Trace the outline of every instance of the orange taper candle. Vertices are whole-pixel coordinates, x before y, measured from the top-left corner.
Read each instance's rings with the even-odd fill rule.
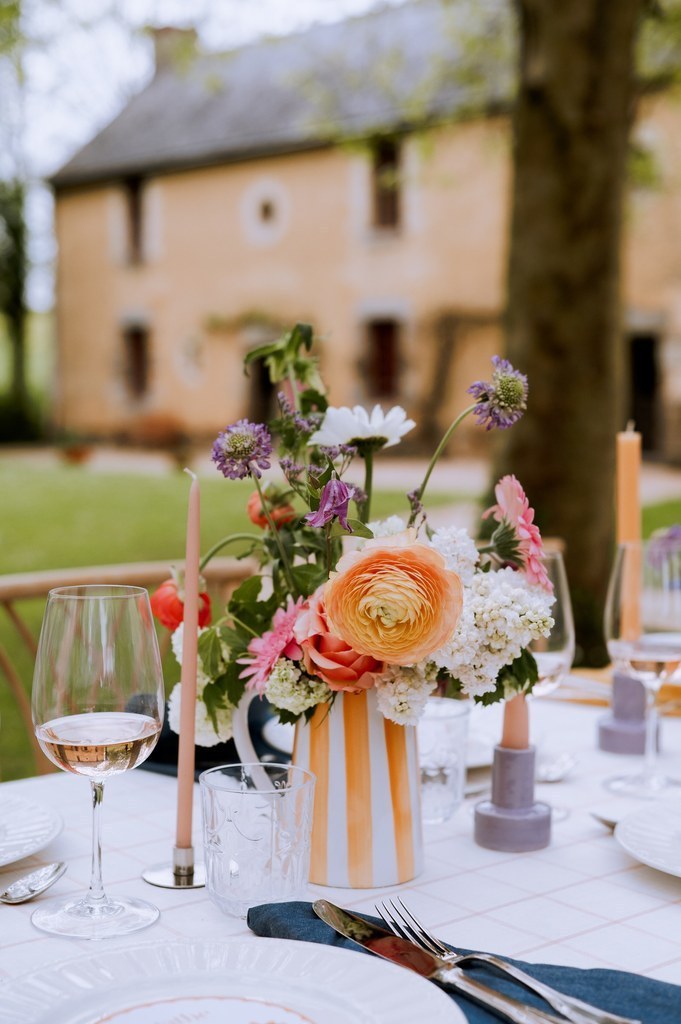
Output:
[[[200,542],[200,494],[198,480],[194,474],[186,470],[193,479],[189,490],[184,583],[184,604],[181,682],[180,725],[178,762],[178,795],[176,847],[183,849],[192,847],[192,815],[195,757],[195,722],[197,691],[199,582]]]
[[[629,541],[639,541],[641,537],[640,476],[641,458],[641,434],[633,429],[633,424],[629,423],[625,431],[619,432],[616,439],[616,534],[617,544]]]
[[[641,538],[640,474],[641,460],[641,434],[634,430],[634,423],[628,423],[626,430],[617,434],[616,443],[616,535],[617,543],[640,542]],[[636,640],[640,632],[639,590],[640,560],[638,549],[628,550],[622,570],[624,576],[622,585],[624,593],[621,628],[623,637],[632,640]]]

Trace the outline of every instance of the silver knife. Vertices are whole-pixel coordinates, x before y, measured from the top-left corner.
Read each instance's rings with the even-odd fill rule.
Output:
[[[318,916],[336,931],[373,953],[417,973],[423,977],[436,982],[443,988],[454,991],[513,1024],[566,1024],[565,1018],[555,1016],[547,1012],[520,1002],[472,979],[459,969],[386,930],[325,900],[318,900],[313,903],[313,909]]]

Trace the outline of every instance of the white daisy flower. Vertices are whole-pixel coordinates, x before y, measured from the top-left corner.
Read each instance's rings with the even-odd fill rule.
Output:
[[[346,407],[328,407],[321,426],[309,439],[308,444],[312,446],[319,445],[329,447],[345,444],[354,445],[371,442],[378,447],[390,447],[396,444],[416,425],[414,420],[408,419],[405,410],[399,406],[394,406],[385,414],[380,405],[375,405],[370,415],[362,406]]]

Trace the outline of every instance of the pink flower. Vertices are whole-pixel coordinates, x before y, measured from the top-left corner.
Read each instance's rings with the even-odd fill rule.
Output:
[[[286,609],[278,609],[273,616],[272,630],[266,632],[260,637],[256,637],[248,644],[248,651],[253,657],[244,656],[238,659],[238,663],[248,666],[240,674],[239,678],[245,678],[247,689],[256,689],[260,694],[264,692],[270,672],[278,660],[283,657],[297,660],[302,656],[302,652],[293,635],[293,628],[302,606],[302,597],[295,602],[290,599]]]
[[[497,522],[505,521],[513,527],[516,533],[519,552],[524,564],[523,568],[529,582],[538,585],[551,592],[553,588],[542,561],[544,552],[540,532],[534,521],[534,510],[529,506],[529,502],[521,485],[514,475],[505,475],[497,484],[495,488],[496,504],[485,511],[483,519],[492,515]]]
[[[325,588],[321,587],[308,600],[294,625],[294,634],[301,646],[304,666],[307,672],[320,678],[333,690],[355,692],[370,688],[374,685],[375,677],[383,671],[384,664],[371,656],[358,654],[348,643],[332,632],[327,618],[323,594]]]

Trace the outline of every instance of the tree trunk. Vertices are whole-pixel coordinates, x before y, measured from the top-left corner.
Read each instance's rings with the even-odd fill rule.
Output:
[[[25,215],[25,187],[19,180],[0,183],[0,237],[4,243],[0,250],[0,314],[4,315],[11,356],[11,378],[9,394],[11,406],[17,415],[28,416],[28,396],[26,380],[26,363],[25,340],[27,307],[26,302],[27,246]]]
[[[516,472],[537,512],[536,520],[544,535],[564,537],[582,663],[597,664],[604,660],[601,620],[613,544],[614,433],[622,427],[620,352],[619,272],[623,190],[636,87],[634,45],[645,0],[571,0],[563,5],[552,0],[516,0],[520,21],[520,71],[513,127],[514,169],[507,305],[508,356],[513,364],[530,375],[528,409],[522,421],[507,433],[498,470]]]

